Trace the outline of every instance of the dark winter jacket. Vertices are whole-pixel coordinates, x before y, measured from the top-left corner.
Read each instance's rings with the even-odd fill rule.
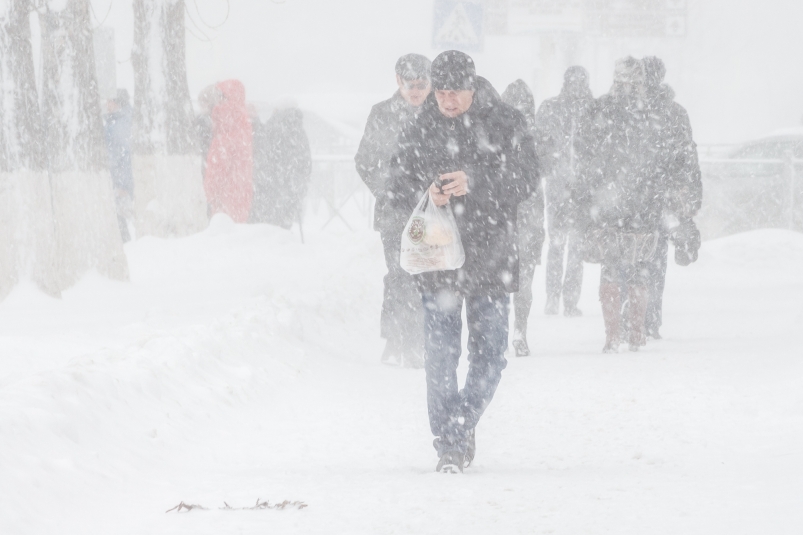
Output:
[[[674,91],[667,85],[662,85],[648,92],[646,106],[651,132],[651,139],[667,153],[668,162],[665,169],[658,169],[657,179],[663,182],[665,209],[681,220],[687,220],[693,217],[700,208],[702,200],[702,184],[696,144],[693,139],[691,124],[686,110],[674,100]]]
[[[540,264],[541,253],[545,239],[544,223],[545,219],[545,205],[543,184],[539,184],[539,186],[529,199],[519,204],[517,219],[520,235],[531,242],[526,244],[522,243],[522,248],[527,247],[532,251],[536,264]],[[516,80],[507,87],[502,95],[502,101],[513,107],[524,115],[528,128],[533,136],[535,136],[535,102],[532,92],[523,80]],[[535,165],[541,164],[542,159],[532,160]],[[536,153],[538,149],[536,144]]]
[[[105,134],[109,160],[110,171],[114,188],[133,193],[133,179],[131,155],[132,139],[132,108],[126,104],[117,111],[105,116]]]
[[[504,103],[488,81],[478,77],[473,103],[467,112],[455,118],[448,118],[439,111],[434,94],[430,95],[416,121],[404,127],[400,136],[400,150],[393,160],[390,191],[392,203],[409,214],[433,182],[441,174],[462,170],[469,176],[468,195],[450,199],[466,255],[465,265],[460,270],[425,273],[417,276],[423,290],[433,293],[442,289],[459,290],[467,293],[507,291],[518,291],[517,206],[538,188],[539,178],[534,142],[522,114]]]
[[[656,130],[651,126],[644,102],[634,96],[611,93],[600,98],[593,119],[593,125],[589,131],[591,140],[595,142],[588,162],[582,169],[582,186],[574,191],[577,205],[582,207],[578,216],[582,225],[613,229],[634,233],[652,233],[660,228],[666,192],[666,184],[662,177],[667,175],[669,163],[669,150],[656,136]]]
[[[545,182],[547,210],[550,216],[550,227],[565,229],[573,226],[577,208],[573,204],[573,192],[577,185],[578,170],[583,166],[583,160],[589,157],[588,137],[587,133],[595,108],[595,99],[588,88],[573,88],[566,84],[558,96],[544,101],[539,108],[535,118],[536,142],[539,159],[542,164]]]
[[[417,110],[409,105],[397,91],[391,98],[377,104],[372,108],[355,160],[358,173],[376,199],[374,214],[374,229],[400,233],[410,214],[399,210],[390,205],[387,194],[387,187],[390,174],[390,160],[399,148],[398,137],[404,125],[408,124],[415,120]]]
[[[296,108],[276,110],[270,119],[264,124],[254,120],[254,198],[252,204],[252,221],[272,224],[287,228],[300,219],[303,202],[309,187],[311,172],[311,153],[308,139],[303,127],[303,116],[301,111]]]

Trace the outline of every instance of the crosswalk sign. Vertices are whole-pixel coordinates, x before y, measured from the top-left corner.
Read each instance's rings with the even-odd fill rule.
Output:
[[[478,1],[434,0],[433,47],[437,49],[455,49],[467,52],[482,52],[484,39],[483,28],[483,6]]]

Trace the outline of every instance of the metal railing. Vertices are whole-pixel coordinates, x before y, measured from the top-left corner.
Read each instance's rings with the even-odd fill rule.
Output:
[[[803,173],[803,160],[794,158],[790,152],[779,159],[745,159],[705,158],[700,161],[703,178],[703,205],[696,219],[704,239],[709,239],[761,228],[784,228],[803,232],[803,180],[798,179]]]
[[[315,230],[322,230],[334,224],[339,224],[352,231],[368,228],[372,225],[373,197],[357,173],[353,154],[322,154],[312,156],[312,168],[311,185],[307,200],[307,209],[305,217],[305,227]]]

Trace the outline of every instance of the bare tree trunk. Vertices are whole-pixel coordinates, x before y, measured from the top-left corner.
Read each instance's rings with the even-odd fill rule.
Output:
[[[43,143],[43,133],[35,78],[29,17],[32,7],[30,0],[10,0],[0,7],[0,299],[4,298],[21,277],[30,277],[46,292],[54,295],[58,294],[52,204]]]
[[[195,137],[194,118],[187,80],[185,53],[185,0],[134,0],[135,32],[132,56],[135,78],[134,115],[134,149],[133,166],[135,185],[135,206],[138,233],[162,236],[185,235],[201,230],[207,225],[206,202],[203,190],[200,158]]]
[[[56,228],[62,287],[71,286],[90,269],[97,269],[102,275],[121,280],[128,279],[128,270],[116,217],[105,146],[101,111],[96,78],[88,0],[67,0],[54,8],[47,8],[40,16],[43,38],[43,107]]]

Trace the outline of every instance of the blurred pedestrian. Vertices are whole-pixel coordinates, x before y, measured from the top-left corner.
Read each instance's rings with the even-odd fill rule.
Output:
[[[519,281],[519,290],[513,295],[514,305],[514,333],[512,342],[517,357],[528,356],[530,352],[527,340],[528,319],[532,304],[532,285],[536,265],[540,264],[545,235],[544,226],[544,196],[542,187],[538,187],[532,195],[518,205],[517,216],[519,244],[518,244],[520,268]],[[531,136],[535,137],[535,104],[532,92],[523,80],[517,80],[508,86],[502,94],[502,101],[523,113]]]
[[[249,218],[253,193],[253,161],[252,146],[253,134],[245,97],[245,88],[239,80],[229,80],[216,84],[220,94],[220,100],[212,111],[213,134],[206,160],[204,187],[211,216],[217,213],[226,213],[237,223],[245,223]]]
[[[107,101],[106,106],[107,112],[104,117],[105,135],[119,228],[124,243],[131,239],[127,221],[132,217],[133,205],[134,185],[132,167],[132,124],[133,118],[128,91],[124,89],[118,89],[116,97]]]
[[[212,111],[222,98],[220,91],[215,84],[213,84],[203,89],[199,94],[197,100],[199,108],[199,112],[196,116],[195,121],[195,126],[198,142],[199,140],[199,150],[202,157],[203,167],[205,169],[207,155],[214,135],[214,128],[212,118]]]
[[[376,199],[374,211],[374,229],[379,231],[383,245],[387,270],[384,280],[384,291],[381,320],[381,335],[386,341],[382,356],[382,362],[413,367],[422,367],[424,363],[423,313],[420,294],[411,275],[401,268],[399,258],[402,232],[412,210],[402,209],[392,205],[388,192],[391,159],[399,147],[398,135],[405,126],[413,123],[422,110],[422,106],[430,93],[430,61],[420,54],[408,54],[399,58],[395,67],[397,90],[391,98],[375,105],[372,109],[355,159],[357,171]]]
[[[653,138],[645,109],[644,70],[640,61],[629,57],[617,61],[612,91],[600,98],[593,120],[594,131],[590,138],[596,140],[591,159],[581,175],[584,184],[576,190],[577,197],[588,199],[577,203],[584,210],[577,216],[583,220],[586,259],[602,262],[600,296],[606,333],[604,352],[616,352],[622,340],[621,319],[623,293],[629,296],[628,320],[629,324],[628,343],[631,351],[636,351],[647,342],[644,327],[648,297],[647,287],[650,264],[654,258],[662,224],[664,190],[659,181],[652,179],[656,170],[666,165],[668,154]]]
[[[668,242],[670,234],[683,244],[677,249],[682,249],[688,240],[684,239],[687,234],[694,238],[696,229],[692,219],[700,208],[702,200],[702,184],[696,144],[693,139],[691,124],[686,110],[674,100],[675,95],[671,87],[663,83],[666,69],[662,60],[654,56],[643,58],[646,106],[652,137],[656,148],[668,152],[669,156],[665,167],[656,168],[651,178],[659,182],[659,188],[665,192],[664,209],[668,217],[663,219],[655,256],[649,264],[648,295],[645,329],[648,338],[661,339],[659,330],[662,324],[662,301],[667,270]],[[699,246],[698,242],[693,254]],[[681,258],[680,263],[686,262]]]
[[[303,208],[303,202],[309,188],[312,166],[309,141],[303,126],[303,115],[296,105],[276,108],[269,120],[263,124],[256,117],[254,127],[254,198],[252,206],[251,218],[253,222],[269,223],[288,229],[296,222],[301,223]]]
[[[451,205],[465,252],[465,264],[458,270],[426,272],[415,276],[421,290],[424,312],[428,414],[439,460],[436,471],[459,472],[474,459],[475,451],[475,427],[493,397],[507,363],[504,356],[508,345],[509,294],[518,290],[519,269],[517,225],[517,206],[537,189],[538,179],[534,142],[522,114],[504,103],[490,83],[476,74],[473,60],[461,51],[446,51],[432,62],[432,94],[426,101],[416,121],[405,125],[400,136],[401,148],[393,162],[391,191],[393,204],[410,214],[423,195],[428,194],[436,206]],[[462,308],[465,300],[468,326],[469,367],[464,387],[459,390],[456,373],[462,349]]]
[[[588,156],[588,149],[582,144],[585,139],[582,130],[588,127],[595,102],[589,86],[588,72],[582,67],[574,66],[565,71],[563,88],[558,96],[544,101],[539,108],[535,121],[538,155],[544,171],[545,181],[549,244],[547,260],[545,313],[551,315],[558,314],[561,297],[564,305],[564,315],[570,317],[579,316],[583,313],[578,307],[582,287],[583,265],[581,242],[577,233],[575,221],[577,207],[573,203],[573,191],[577,186],[578,169],[582,166],[580,159]],[[564,278],[564,255],[568,247],[568,251]]]

